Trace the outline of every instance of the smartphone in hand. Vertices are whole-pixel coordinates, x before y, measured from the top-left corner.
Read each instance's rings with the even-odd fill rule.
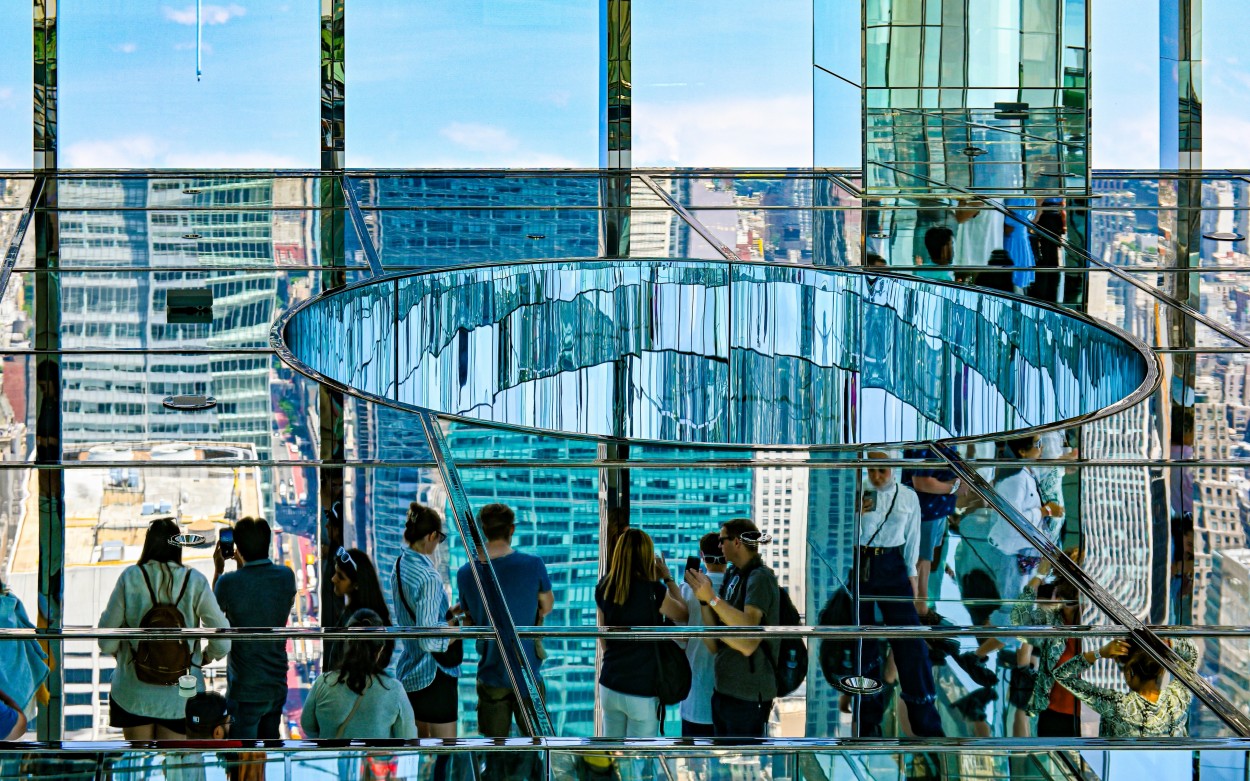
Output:
[[[701,571],[701,558],[696,555],[694,556],[688,556],[686,560],[685,569],[687,571]]]

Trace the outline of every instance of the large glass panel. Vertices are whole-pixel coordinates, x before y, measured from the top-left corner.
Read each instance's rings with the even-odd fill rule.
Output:
[[[809,167],[812,163],[812,4],[806,0],[781,0],[766,7],[744,0],[672,4],[657,0],[632,3],[632,161],[635,166],[674,167]]]
[[[31,4],[19,2],[8,2],[0,6],[0,169],[29,169],[32,164],[32,149],[33,141],[32,112],[33,57]]]
[[[398,0],[373,0],[346,13],[346,36],[351,98],[347,99],[347,163],[354,167],[490,168],[497,167],[595,167],[598,163],[598,84],[599,22],[596,5],[572,0],[544,0],[538,3],[515,0],[438,0],[414,4]],[[517,76],[523,62],[524,77]]]
[[[1091,87],[1091,103],[1098,108],[1092,112],[1092,140],[1091,165],[1098,169],[1154,168],[1159,166],[1159,65],[1156,51],[1152,49],[1152,56],[1141,56],[1132,41],[1158,41],[1160,16],[1158,0],[1103,0],[1090,4],[1092,40],[1090,53],[1093,71],[1098,74]],[[1132,37],[1119,34],[1130,24],[1136,33]],[[1178,107],[1172,106],[1163,110],[1176,111]]]
[[[104,2],[63,2],[58,5],[58,108],[60,164],[82,168],[315,168],[319,162],[319,6],[308,4],[170,4],[162,6],[111,0]]]
[[[1202,167],[1207,168],[1250,168],[1250,156],[1243,141],[1245,129],[1250,126],[1250,113],[1245,108],[1244,91],[1250,72],[1242,52],[1242,37],[1238,33],[1250,24],[1250,9],[1234,0],[1206,0],[1197,14],[1200,27],[1201,64],[1200,95],[1202,102]]]

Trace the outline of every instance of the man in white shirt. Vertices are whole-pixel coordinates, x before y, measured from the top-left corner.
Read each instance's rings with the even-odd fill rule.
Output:
[[[898,481],[895,468],[871,467],[867,469],[865,490],[859,498],[860,522],[860,545],[855,576],[860,590],[860,625],[920,626],[920,622],[914,601],[916,594],[916,568],[920,539],[920,503],[914,491]],[[921,737],[945,736],[934,704],[935,688],[927,647],[923,640],[912,638],[891,638],[889,642],[898,672],[902,701],[906,703],[912,734]],[[874,694],[863,696],[860,707],[860,737],[880,737],[886,701],[883,689]],[[863,674],[882,681],[880,644],[872,643],[864,645]],[[868,452],[868,459],[891,458],[885,451]]]
[[[686,641],[686,651],[692,673],[692,685],[689,695],[681,704],[682,738],[714,737],[711,701],[715,682],[714,655],[702,641],[693,638]],[[700,556],[715,590],[718,594],[727,568],[726,559],[720,547],[719,532],[710,532],[702,537],[699,544]],[[682,582],[681,593],[689,609],[688,627],[703,626],[701,605],[689,584]]]

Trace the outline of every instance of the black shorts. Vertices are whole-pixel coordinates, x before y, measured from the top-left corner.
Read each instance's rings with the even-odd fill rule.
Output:
[[[416,721],[431,724],[452,723],[458,721],[458,679],[438,669],[435,677],[431,684],[425,688],[414,692],[409,692],[407,696],[412,707]]]
[[[115,728],[135,728],[156,725],[181,735],[186,733],[186,724],[185,719],[165,719],[134,714],[121,707],[116,700],[110,697],[109,704],[109,711],[110,725]]]

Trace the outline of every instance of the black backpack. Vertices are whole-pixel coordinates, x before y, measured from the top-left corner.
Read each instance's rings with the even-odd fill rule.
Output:
[[[692,671],[685,650],[669,639],[654,642],[655,650],[657,674],[656,678],[657,714],[660,724],[660,734],[664,735],[665,707],[682,703],[689,695],[692,685]],[[702,642],[693,638],[688,642]]]
[[[859,652],[858,642],[854,639],[824,638],[819,641],[819,664],[824,678],[833,686],[838,687],[842,678],[857,675],[856,668]],[[817,623],[821,626],[844,627],[855,626],[853,597],[845,587],[839,586],[819,615]],[[878,640],[864,639],[864,658],[877,658],[880,651],[871,647],[880,644]]]
[[[775,661],[768,650],[769,646],[765,644],[765,650],[773,667],[779,697],[787,696],[799,688],[805,679],[809,660],[807,648],[803,639],[799,637],[785,637],[780,642],[779,656]],[[804,624],[798,611],[785,588],[779,586],[780,606],[780,626],[803,626]]]
[[[787,696],[799,688],[805,679],[809,661],[808,652],[804,640],[799,637],[785,637],[779,641],[779,649],[775,659],[768,640],[763,641],[760,646],[773,669],[778,698]],[[779,626],[803,626],[804,623],[787,590],[779,585]],[[757,567],[752,565],[741,573],[742,583],[737,592],[735,606],[740,610],[744,610],[747,585],[750,575]]]
[[[190,647],[186,641],[173,639],[138,640],[133,657],[137,677],[139,681],[154,685],[169,686],[177,684],[180,676],[188,674],[193,661]],[[153,605],[144,613],[138,624],[141,629],[162,629],[185,628],[186,624],[178,605],[186,592],[191,571],[187,570],[181,589],[173,603],[163,603],[158,601],[146,570],[140,564],[139,569],[142,575]]]

